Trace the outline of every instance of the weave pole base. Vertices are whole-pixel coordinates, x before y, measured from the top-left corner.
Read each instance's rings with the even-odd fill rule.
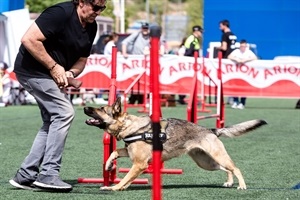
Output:
[[[104,178],[78,178],[78,183],[97,184],[104,183]],[[146,178],[142,179],[136,179],[131,183],[134,184],[148,184],[148,179]],[[111,183],[109,184],[118,183],[123,179],[119,178],[117,178],[115,179],[109,182]]]
[[[162,168],[161,171],[162,174],[183,174],[183,170],[181,169],[168,169]],[[125,173],[129,172],[130,169],[128,168],[119,168],[119,172],[121,173]],[[145,170],[144,170],[143,174],[148,174],[153,173],[153,170],[151,169],[147,169]]]

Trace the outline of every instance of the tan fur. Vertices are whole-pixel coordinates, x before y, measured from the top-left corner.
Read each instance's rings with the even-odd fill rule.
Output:
[[[233,175],[237,177],[239,184],[237,189],[246,189],[246,185],[242,174],[232,161],[219,137],[219,136],[230,137],[236,137],[255,129],[267,123],[263,120],[253,120],[241,123],[227,128],[217,129],[209,129],[181,119],[167,118],[168,125],[165,131],[167,136],[167,141],[163,144],[162,161],[166,161],[184,154],[188,154],[196,163],[200,167],[207,170],[224,170],[227,174],[227,179],[223,186],[226,187],[232,187],[234,183]],[[89,125],[96,126],[104,130],[115,137],[119,140],[123,139],[127,136],[134,135],[143,132],[147,132],[151,131],[151,119],[147,116],[140,116],[130,115],[121,111],[121,101],[119,97],[112,106],[105,106],[100,108],[86,107],[84,109],[85,114],[93,118],[85,122]],[[147,167],[152,158],[152,145],[143,141],[137,141],[129,144],[124,148],[114,150],[107,161],[105,166],[105,170],[112,170],[113,161],[120,157],[129,157],[132,162],[132,166],[130,170],[122,180],[117,185],[101,187],[100,190],[123,190],[130,186],[133,180],[137,178]]]

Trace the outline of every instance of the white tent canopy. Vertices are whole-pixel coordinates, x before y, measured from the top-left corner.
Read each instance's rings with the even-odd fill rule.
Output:
[[[21,37],[22,37],[32,22],[30,19],[30,17],[28,9],[21,9],[17,10],[4,12],[0,15],[0,60],[2,60],[8,64],[10,70],[14,69],[13,68],[14,63],[16,55],[17,55],[20,44]]]

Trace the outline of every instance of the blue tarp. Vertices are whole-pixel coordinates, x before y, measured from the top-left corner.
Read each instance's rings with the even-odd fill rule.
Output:
[[[0,13],[4,12],[9,11],[15,10],[22,9],[25,7],[25,0],[0,0]]]

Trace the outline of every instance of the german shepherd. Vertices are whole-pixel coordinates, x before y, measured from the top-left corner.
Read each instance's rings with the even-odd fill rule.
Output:
[[[196,163],[200,167],[206,170],[224,170],[227,174],[227,179],[223,186],[226,187],[232,187],[234,183],[233,174],[237,177],[239,184],[237,189],[247,189],[241,172],[235,165],[228,154],[222,142],[217,138],[221,136],[228,137],[237,137],[268,123],[263,120],[253,120],[240,123],[226,128],[214,129],[209,129],[185,120],[172,118],[167,118],[162,132],[164,132],[163,141],[162,161],[166,161],[173,158],[187,153]],[[150,116],[137,116],[122,112],[121,105],[121,99],[117,98],[115,102],[111,106],[107,105],[99,108],[88,107],[84,107],[84,113],[93,119],[86,119],[86,124],[98,127],[113,136],[118,140],[122,140],[126,143],[125,148],[116,149],[112,152],[108,160],[106,161],[105,170],[109,171],[113,169],[113,161],[120,157],[129,157],[133,164],[130,170],[122,180],[117,184],[113,186],[105,186],[100,188],[100,190],[124,190],[129,187],[133,180],[137,178],[148,167],[148,163],[152,161],[152,143],[149,137],[152,130],[152,124]]]

